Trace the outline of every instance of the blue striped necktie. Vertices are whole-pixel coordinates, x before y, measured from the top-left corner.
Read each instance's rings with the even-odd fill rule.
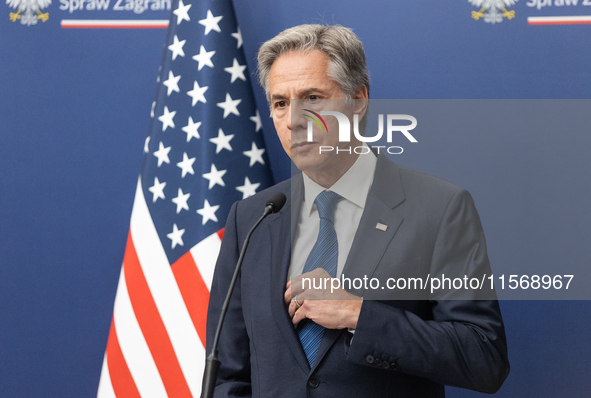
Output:
[[[343,197],[331,191],[323,191],[317,196],[315,201],[320,219],[319,232],[317,240],[312,249],[306,261],[303,271],[305,273],[312,271],[318,268],[324,268],[332,278],[336,277],[338,258],[338,244],[337,237],[334,225],[334,215],[336,203]],[[298,332],[301,343],[309,363],[311,367],[315,360],[319,346],[323,336],[325,328],[308,319],[300,321],[301,326]]]

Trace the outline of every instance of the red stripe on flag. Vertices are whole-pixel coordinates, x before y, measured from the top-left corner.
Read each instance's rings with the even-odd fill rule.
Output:
[[[206,342],[206,331],[207,313],[209,298],[209,292],[190,252],[188,250],[183,256],[172,265],[172,271],[188,311],[202,343],[205,348]]]
[[[120,347],[115,329],[114,320],[112,320],[107,347],[107,363],[111,382],[115,396],[119,397],[134,398],[141,398]]]
[[[164,324],[160,316],[139,261],[130,232],[124,259],[124,270],[131,303],[138,322],[159,372],[168,395],[171,398],[184,397],[191,398],[192,396],[180,366]]]
[[[223,227],[222,229],[217,232],[218,235],[221,241],[223,239],[224,229]]]

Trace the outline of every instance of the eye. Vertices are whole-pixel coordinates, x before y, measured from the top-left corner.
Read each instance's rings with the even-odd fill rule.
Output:
[[[310,95],[308,99],[308,101],[313,102],[317,101],[321,98],[317,95]]]
[[[281,108],[286,106],[286,101],[277,101],[276,103],[275,101],[274,107],[277,108]]]

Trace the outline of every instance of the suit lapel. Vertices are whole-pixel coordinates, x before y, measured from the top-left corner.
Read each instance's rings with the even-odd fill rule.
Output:
[[[303,187],[301,176],[296,176],[292,179],[291,192],[288,202],[280,212],[269,217],[269,230],[271,246],[271,271],[270,288],[271,310],[276,323],[283,336],[286,343],[303,371],[307,374],[310,369],[307,359],[303,350],[296,330],[293,325],[283,300],[291,257],[292,238],[295,234],[295,227],[298,221],[300,208],[303,198]]]
[[[358,228],[342,273],[349,279],[357,278],[370,277],[373,273],[384,253],[394,236],[403,220],[402,212],[396,207],[405,200],[405,197],[398,167],[392,162],[382,154],[378,156],[375,175]],[[362,297],[365,291],[363,287],[359,289],[352,288],[349,292]],[[382,223],[381,230],[377,225]],[[386,231],[383,230],[383,226],[387,226]]]

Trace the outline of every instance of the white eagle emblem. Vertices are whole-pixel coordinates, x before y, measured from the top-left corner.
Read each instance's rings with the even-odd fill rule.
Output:
[[[515,10],[510,11],[505,8],[513,5],[519,0],[467,0],[474,6],[480,7],[480,11],[472,11],[472,18],[476,20],[482,18],[485,22],[494,24],[498,22],[502,22],[504,17],[510,20],[515,17]]]
[[[21,24],[29,26],[36,24],[41,19],[43,23],[47,21],[49,17],[49,13],[43,13],[40,11],[51,4],[51,0],[6,0],[6,2],[10,7],[19,10],[15,13],[10,13],[10,21],[15,22],[20,19]]]

